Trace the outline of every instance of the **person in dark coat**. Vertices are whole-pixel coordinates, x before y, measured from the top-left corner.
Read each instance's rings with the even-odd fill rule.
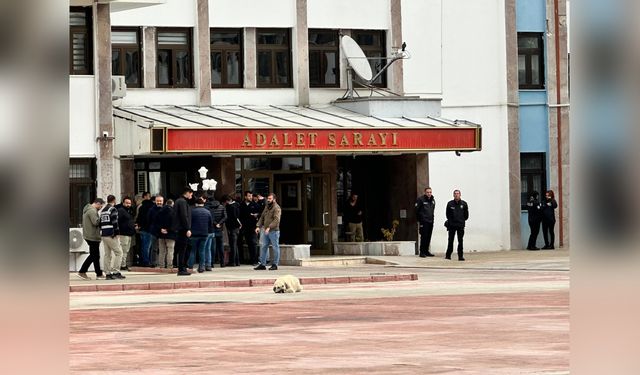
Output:
[[[141,262],[140,266],[147,267],[150,263],[150,251],[153,239],[151,233],[149,232],[148,219],[148,211],[154,206],[154,202],[151,200],[151,196],[149,192],[143,192],[143,200],[141,204],[138,208],[135,223],[140,233],[141,243],[140,248]]]
[[[136,234],[134,218],[134,211],[132,207],[132,199],[127,196],[122,199],[122,203],[116,206],[118,213],[118,219],[120,231],[119,241],[123,252],[122,260],[120,270],[129,271],[128,264],[128,256],[132,241]]]
[[[209,236],[205,248],[209,250],[209,254],[210,256],[208,264],[212,264],[210,268],[205,268],[206,271],[210,271],[213,266],[213,261],[217,255],[220,263],[220,267],[225,267],[224,252],[223,235],[222,228],[227,218],[225,205],[223,205],[213,197],[210,197],[204,207],[208,209],[212,216],[213,230]]]
[[[463,250],[463,242],[465,223],[469,216],[468,206],[466,202],[461,199],[461,191],[456,189],[453,194],[455,198],[447,203],[446,210],[447,223],[446,223],[448,232],[448,245],[445,258],[450,260],[453,249],[454,236],[457,234],[458,246],[457,245],[458,261],[464,261]]]
[[[211,213],[204,206],[206,199],[205,197],[198,197],[195,206],[192,210],[191,227],[191,243],[192,247],[191,254],[189,258],[189,268],[193,268],[197,252],[199,260],[198,263],[198,272],[200,273],[205,272],[205,267],[211,268],[211,258],[209,254],[209,264],[206,263],[207,257],[205,253],[205,246],[209,235],[213,230],[213,226]]]
[[[154,206],[149,209],[147,216],[147,222],[148,230],[151,236],[151,243],[149,261],[149,267],[155,267],[156,263],[158,246],[158,236],[159,228],[155,224],[157,216],[164,206],[164,197],[159,194],[154,197]]]
[[[257,236],[255,232],[255,228],[259,217],[261,213],[259,205],[253,201],[253,196],[251,191],[245,191],[244,196],[244,201],[239,204],[239,216],[242,227],[240,230],[238,240],[238,248],[240,252],[241,263],[243,259],[243,242],[246,242],[250,258],[249,260],[255,267],[258,263],[257,244]]]
[[[175,242],[177,236],[176,227],[176,217],[174,211],[174,200],[168,199],[166,203],[158,213],[152,224],[153,231],[152,234],[158,238],[159,254],[157,261],[157,266],[160,268],[167,268],[171,269],[173,266],[173,262]]]
[[[548,190],[545,194],[545,198],[542,204],[542,228],[545,245],[542,249],[555,249],[555,235],[554,230],[556,221],[555,216],[555,210],[558,206],[557,202],[556,202],[554,193],[552,190]]]
[[[527,206],[528,216],[528,222],[530,229],[530,234],[527,247],[527,250],[540,250],[536,245],[538,235],[540,231],[540,227],[542,220],[542,206],[539,200],[539,194],[537,191],[533,191],[529,196],[526,206]]]
[[[420,241],[420,257],[433,257],[434,255],[429,250],[433,230],[434,222],[435,200],[432,194],[432,189],[428,186],[424,191],[424,195],[418,198],[415,204],[417,221],[419,225]]]
[[[344,207],[344,215],[345,221],[348,227],[349,241],[354,242],[361,242],[364,240],[363,229],[363,211],[361,203],[358,200],[358,194],[352,193],[349,199],[346,203]]]
[[[175,246],[175,250],[178,254],[177,263],[178,261],[178,276],[187,276],[192,274],[187,271],[188,260],[187,247],[189,239],[191,236],[191,208],[188,202],[193,196],[193,191],[190,187],[186,187],[183,191],[182,195],[175,201],[175,207],[174,211],[176,219],[176,231],[177,233]]]
[[[240,264],[237,242],[239,231],[242,225],[239,219],[239,204],[233,199],[231,195],[225,195],[227,218],[225,225],[227,230],[230,252],[230,257],[229,261],[230,265],[239,266]]]

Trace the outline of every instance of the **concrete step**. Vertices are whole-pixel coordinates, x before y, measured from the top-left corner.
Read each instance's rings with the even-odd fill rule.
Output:
[[[312,257],[305,259],[298,259],[298,266],[307,267],[347,267],[370,264],[379,264],[383,265],[387,264],[391,265],[396,264],[385,260],[366,256],[320,256],[318,257]]]

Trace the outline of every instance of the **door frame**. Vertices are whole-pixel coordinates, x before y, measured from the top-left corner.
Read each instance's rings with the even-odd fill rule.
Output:
[[[306,182],[308,178],[321,177],[323,181],[323,199],[326,203],[326,209],[323,215],[326,215],[327,220],[324,224],[324,230],[328,239],[326,249],[311,249],[311,255],[333,255],[333,230],[334,230],[332,218],[332,201],[330,185],[331,181],[329,173],[306,173],[303,177],[303,193],[304,199],[306,202]],[[308,235],[309,230],[318,230],[320,227],[309,227],[307,219],[308,204],[303,203],[304,229],[304,242],[309,244]]]

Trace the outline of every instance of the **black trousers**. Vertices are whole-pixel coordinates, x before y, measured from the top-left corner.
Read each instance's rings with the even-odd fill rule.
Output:
[[[458,246],[457,247],[458,259],[463,258],[463,246],[464,228],[449,227],[448,232],[449,230],[448,237],[448,244],[446,254],[446,258],[450,258],[453,251],[453,247],[454,237],[457,233]]]
[[[419,231],[420,235],[420,246],[419,250],[421,255],[426,255],[429,253],[430,243],[432,236],[433,229],[434,223],[420,223]]]
[[[89,266],[93,263],[95,272],[97,276],[102,276],[102,271],[100,265],[100,254],[99,247],[101,241],[94,241],[85,239],[85,240],[89,246],[89,255],[83,263],[79,271],[81,273],[87,273]]]
[[[530,234],[528,242],[527,249],[534,249],[536,246],[537,239],[540,231],[541,221],[539,220],[529,220]]]
[[[246,242],[248,249],[250,258],[248,261],[252,264],[258,263],[257,242],[257,236],[255,232],[254,228],[244,229],[244,227],[240,230],[237,243],[240,254],[240,262],[244,263],[245,261],[242,252],[243,247],[243,243]]]
[[[188,261],[189,255],[187,251],[187,246],[190,239],[186,236],[186,232],[178,232],[175,244],[175,248],[174,250],[177,255],[178,271],[186,271],[188,267]]]
[[[239,228],[229,229],[227,230],[230,252],[229,257],[229,261],[230,265],[239,266],[240,262],[238,248],[238,238]]]
[[[552,221],[542,219],[542,226],[543,236],[546,248],[547,247],[554,247],[555,241],[555,235],[554,231],[555,223],[555,219]]]

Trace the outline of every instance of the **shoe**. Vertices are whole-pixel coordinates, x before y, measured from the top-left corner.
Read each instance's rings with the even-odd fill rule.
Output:
[[[258,265],[260,263],[253,263],[252,266],[254,266],[254,267]]]
[[[274,264],[268,269],[271,270],[277,270],[278,268],[278,266]]]
[[[240,266],[240,264],[236,264],[233,266],[238,267]]]
[[[91,279],[86,273],[82,272],[78,272],[77,275],[81,278],[85,280],[91,280]]]
[[[205,271],[212,271],[212,267],[205,267]]]
[[[120,273],[115,273],[117,274],[113,274],[113,277],[116,279],[125,279],[126,277]]]
[[[254,270],[266,270],[266,267],[264,265],[260,264],[257,265],[259,266],[254,267]]]
[[[445,256],[446,261],[447,260],[451,260],[451,257],[449,256]]]
[[[547,248],[552,250],[556,248],[553,246],[550,246]]]
[[[458,260],[460,261],[464,261],[466,260],[462,257],[459,257]]]
[[[548,245],[544,245],[546,246],[542,247],[542,249],[548,249],[551,247]]]
[[[111,274],[107,274],[105,278],[107,280],[115,280],[116,278],[117,277],[113,277],[115,276]]]
[[[435,255],[429,252],[427,252],[426,257],[434,257]]]
[[[120,270],[123,271],[130,271],[130,269],[126,266],[122,267],[120,267]]]
[[[527,246],[527,250],[533,251],[540,250],[539,248],[535,247],[532,248],[528,247]]]
[[[226,266],[224,264],[220,264],[220,268],[225,268]]]
[[[186,270],[182,270],[184,271],[179,271],[177,274],[177,276],[189,276],[192,274]]]
[[[426,255],[422,254],[419,255],[420,258],[423,258],[428,257]]]
[[[198,268],[197,272],[200,273],[206,272],[205,271],[205,269],[203,268]]]

